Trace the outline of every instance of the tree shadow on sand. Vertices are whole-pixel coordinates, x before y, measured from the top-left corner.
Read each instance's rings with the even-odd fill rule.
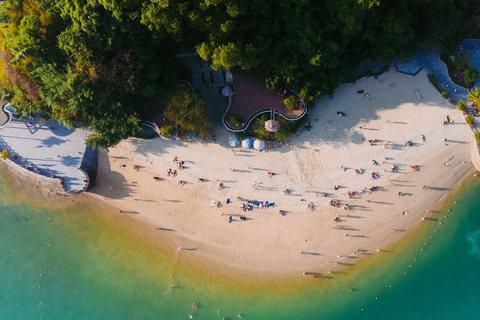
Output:
[[[99,167],[103,170],[99,170],[95,185],[89,192],[111,199],[122,199],[131,195],[132,193],[131,185],[128,184],[127,181],[123,175],[117,172],[111,171],[110,163],[108,157],[107,151],[103,150],[99,150]]]

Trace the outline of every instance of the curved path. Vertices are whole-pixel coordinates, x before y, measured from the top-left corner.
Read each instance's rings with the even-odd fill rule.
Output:
[[[8,103],[3,101],[1,102],[0,103],[1,108],[0,117],[0,127],[2,127],[7,124],[10,120],[11,119],[11,115],[10,112],[9,112],[4,109],[8,104]]]

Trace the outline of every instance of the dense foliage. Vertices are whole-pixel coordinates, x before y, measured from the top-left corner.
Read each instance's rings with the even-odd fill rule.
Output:
[[[473,125],[475,123],[475,119],[473,115],[468,115],[466,118],[466,123],[470,125]]]
[[[239,127],[242,125],[243,121],[243,120],[242,116],[237,114],[233,114],[229,119],[229,123],[234,126]]]
[[[290,110],[294,110],[298,107],[298,103],[295,96],[292,95],[290,96],[284,100],[284,105]]]
[[[275,119],[280,123],[280,129],[276,132],[271,132],[267,131],[265,127],[265,122],[270,118],[265,114],[258,117],[254,120],[252,125],[252,129],[258,139],[262,140],[271,141],[275,140],[278,141],[282,141],[288,139],[296,130],[301,120],[293,121],[289,121],[284,118],[280,116]]]
[[[464,101],[462,100],[460,100],[457,104],[458,111],[459,110],[463,112],[466,112],[467,107]]]
[[[166,138],[172,137],[175,133],[175,127],[172,125],[168,125],[160,128],[160,132],[163,137],[168,137]]]
[[[214,68],[229,67],[250,68],[260,66],[266,71],[266,84],[270,87],[284,80],[298,90],[303,98],[310,100],[320,95],[329,93],[348,76],[349,70],[363,60],[385,58],[396,56],[405,57],[413,51],[417,42],[427,39],[436,40],[451,49],[465,24],[465,12],[450,0],[194,0],[7,0],[0,4],[0,80],[1,94],[15,105],[21,114],[28,115],[40,111],[57,119],[69,126],[80,125],[91,127],[96,131],[87,141],[92,146],[109,147],[139,130],[135,111],[145,108],[151,98],[162,93],[165,88],[176,80],[178,72],[173,59],[175,54],[197,51],[202,58],[209,60]]]
[[[473,89],[468,93],[467,97],[467,101],[475,104],[477,110],[480,110],[480,87],[479,89],[478,87]]]
[[[177,85],[175,92],[171,98],[164,113],[165,117],[170,121],[175,122],[179,127],[181,132],[195,131],[202,135],[207,134],[211,125],[208,116],[208,106],[204,100],[187,85]]]

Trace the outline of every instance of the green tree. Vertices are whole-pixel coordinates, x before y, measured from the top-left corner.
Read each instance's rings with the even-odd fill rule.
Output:
[[[479,75],[478,71],[474,69],[470,68],[468,68],[464,70],[463,73],[468,81],[471,82],[475,82]]]
[[[240,127],[242,125],[243,121],[243,119],[241,115],[235,114],[229,118],[229,123],[237,127]]]
[[[284,105],[290,110],[295,110],[298,106],[298,101],[297,101],[295,96],[292,95],[290,96],[284,100]]]
[[[178,85],[175,90],[175,92],[171,98],[164,113],[165,117],[170,121],[174,122],[179,125],[182,132],[192,131],[197,132],[202,135],[208,134],[211,125],[208,116],[208,105],[186,85]]]
[[[167,137],[172,137],[174,135],[175,131],[175,127],[172,125],[168,125],[160,128],[160,132],[162,136]]]
[[[470,125],[473,125],[475,123],[475,119],[473,115],[468,115],[465,120],[466,120],[466,123]]]
[[[265,122],[270,118],[266,115],[262,115],[260,116],[259,116],[253,121],[252,128],[257,138],[261,140],[270,140],[273,135],[268,131],[265,128]]]
[[[477,110],[480,106],[480,87],[479,89],[478,87],[473,89],[468,93],[467,97],[467,101],[469,102],[473,102],[477,107]]]

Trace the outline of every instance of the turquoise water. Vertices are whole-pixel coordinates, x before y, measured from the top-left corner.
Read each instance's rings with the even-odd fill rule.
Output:
[[[78,204],[66,209],[43,209],[17,201],[12,201],[5,190],[0,190],[0,319],[189,319],[189,313],[197,319],[236,319],[238,314],[242,314],[244,319],[480,319],[478,308],[480,296],[480,185],[477,181],[464,190],[456,203],[443,212],[436,213],[434,220],[424,221],[425,228],[404,245],[379,254],[365,266],[353,266],[331,275],[332,279],[301,277],[285,283],[278,281],[271,283],[259,277],[255,282],[243,281],[242,277],[232,279],[195,266],[188,267],[188,253],[180,252],[173,256],[153,245],[151,236],[142,236],[131,219],[98,212],[93,204]],[[197,300],[200,307],[195,310],[190,307]]]

